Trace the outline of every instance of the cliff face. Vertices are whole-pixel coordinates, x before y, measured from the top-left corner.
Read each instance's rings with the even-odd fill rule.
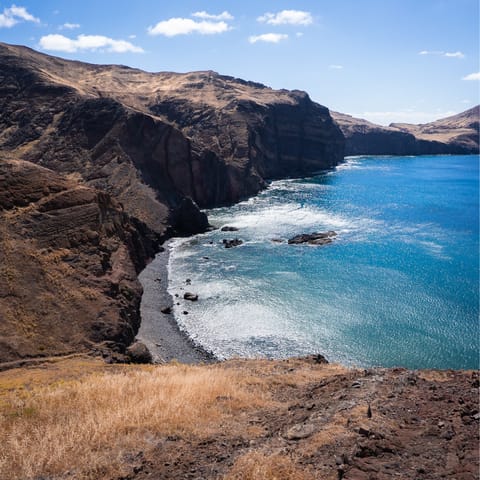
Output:
[[[47,56],[29,49],[0,43],[0,158],[1,264],[5,270],[0,288],[1,333],[0,360],[58,353],[77,349],[94,348],[106,340],[113,350],[122,351],[132,339],[139,325],[138,304],[141,292],[135,276],[148,258],[152,257],[161,239],[173,233],[188,234],[204,231],[209,225],[206,216],[198,209],[236,202],[263,189],[266,179],[306,174],[335,165],[343,159],[344,137],[325,108],[315,103],[303,92],[275,91],[265,86],[208,72],[185,74],[163,73],[153,74],[125,67],[91,65]]]
[[[208,187],[209,180],[203,176],[201,162],[194,167],[195,178],[200,178],[200,182],[194,182],[194,197],[202,207],[234,202],[259,190],[264,185],[264,180],[289,176],[303,175],[334,166],[343,159],[343,136],[332,120],[327,109],[315,103],[303,92],[274,91],[264,86],[208,72],[199,72],[167,79],[163,88],[157,91],[157,97],[148,100],[146,107],[152,112],[166,119],[184,132],[191,140],[194,151],[207,152],[202,159],[208,163],[207,171],[214,172],[217,178],[215,190]],[[216,158],[224,159],[220,169],[214,164]]]
[[[275,91],[262,85],[222,76],[212,72],[185,74],[161,73],[153,74],[118,66],[98,66],[68,61],[40,54],[26,48],[0,44],[0,130],[0,147],[12,156],[21,155],[25,159],[63,173],[77,173],[91,186],[107,191],[123,203],[127,212],[143,221],[157,232],[164,233],[169,226],[176,227],[176,209],[187,196],[203,208],[231,203],[256,193],[265,185],[265,179],[308,173],[333,166],[343,159],[344,137],[332,120],[327,109],[312,102],[304,92]]]
[[[107,194],[85,186],[45,168],[23,161],[7,159],[3,156],[0,160],[0,359],[4,361],[90,349],[123,353],[125,347],[132,341],[139,326],[139,306],[142,290],[136,276],[158,247],[158,236],[139,221],[128,217],[120,205]]]
[[[387,127],[377,125],[362,119],[358,119],[351,116],[335,112],[331,112],[334,119],[341,129],[345,137],[345,155],[412,155],[435,154],[474,154],[479,152],[479,135],[480,107],[477,106],[460,114],[426,124],[416,125],[394,123]]]

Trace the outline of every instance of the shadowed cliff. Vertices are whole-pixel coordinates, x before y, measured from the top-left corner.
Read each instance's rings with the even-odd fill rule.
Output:
[[[332,120],[327,109],[315,103],[303,92],[276,91],[261,85],[208,72],[184,74],[145,72],[120,66],[101,66],[69,61],[41,54],[27,48],[0,44],[0,148],[10,154],[63,173],[78,174],[88,185],[107,191],[123,203],[127,212],[143,221],[157,232],[164,233],[169,226],[176,228],[176,210],[187,196],[202,208],[232,203],[256,193],[265,186],[265,179],[306,174],[333,166],[343,159],[344,137]],[[193,230],[202,230],[204,224]]]

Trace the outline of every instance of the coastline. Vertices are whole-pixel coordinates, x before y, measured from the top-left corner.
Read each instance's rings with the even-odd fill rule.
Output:
[[[163,244],[164,250],[158,253],[155,257],[140,274],[138,278],[142,285],[144,290],[142,297],[140,309],[141,315],[141,326],[135,338],[145,344],[152,356],[154,363],[163,363],[175,360],[186,364],[209,363],[217,361],[216,357],[210,352],[195,344],[193,340],[183,331],[179,327],[173,312],[173,299],[168,291],[168,264],[170,251],[169,246],[170,242],[168,241]],[[162,313],[161,309],[168,307],[172,309],[170,313]]]

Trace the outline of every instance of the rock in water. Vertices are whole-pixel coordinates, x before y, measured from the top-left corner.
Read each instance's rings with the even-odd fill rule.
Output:
[[[231,240],[223,239],[223,241],[222,241],[226,249],[227,248],[231,248],[243,244],[243,241],[237,238]]]
[[[190,292],[185,292],[184,297],[184,299],[191,301],[197,301],[198,299],[198,295]]]
[[[303,244],[305,243],[313,245],[325,245],[333,242],[333,238],[338,234],[333,231],[329,231],[324,233],[321,232],[308,234],[301,234],[294,237],[288,240],[288,244]]]

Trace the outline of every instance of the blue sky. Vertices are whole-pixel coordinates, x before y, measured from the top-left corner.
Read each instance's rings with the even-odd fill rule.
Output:
[[[0,41],[28,46],[49,54],[88,62],[124,64],[150,71],[177,71],[210,70],[264,83],[275,88],[299,89],[307,91],[313,99],[333,109],[384,124],[396,121],[421,123],[462,111],[479,103],[479,1],[475,0],[235,0],[226,1],[186,0],[169,1],[151,0],[18,0],[14,3],[0,0]]]

